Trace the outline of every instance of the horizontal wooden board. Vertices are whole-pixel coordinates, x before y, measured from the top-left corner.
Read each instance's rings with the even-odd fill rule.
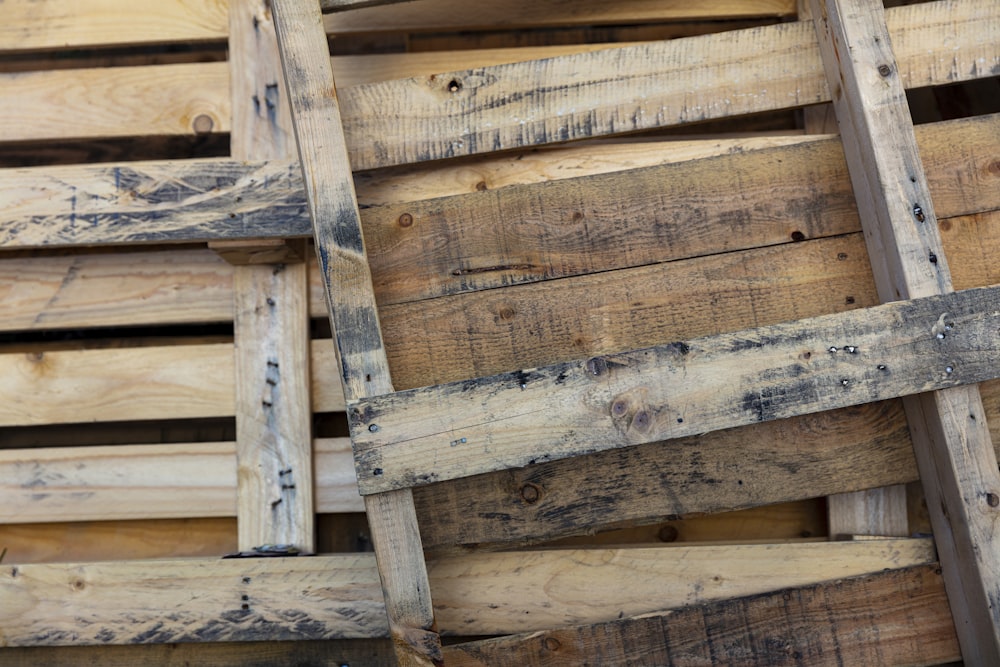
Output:
[[[620,447],[669,439],[998,378],[1000,371],[991,360],[1000,343],[1000,288],[993,287],[895,303],[628,352],[360,400],[349,406],[360,490],[364,494],[418,485]]]
[[[230,343],[106,349],[11,352],[0,354],[0,374],[7,379],[0,387],[0,426],[13,426],[103,421],[187,419],[235,415],[233,348]],[[335,353],[330,340],[316,340],[311,348],[313,411],[331,412],[344,410],[343,391],[328,369],[335,368]]]
[[[234,442],[50,448],[24,450],[0,450],[0,483],[5,501],[0,510],[0,523],[19,523],[211,517],[236,517],[237,466]],[[325,438],[314,441],[316,511],[323,513],[362,512],[365,506],[357,492],[350,441],[346,438]]]
[[[225,39],[228,33],[228,0],[202,0],[194,3],[189,0],[78,0],[69,3],[58,0],[5,0],[3,8],[4,20],[0,28],[0,52],[32,49],[83,48],[87,47]]]
[[[830,100],[812,22],[796,22],[525,62],[357,86],[341,91],[340,99],[351,164],[356,170],[615,134],[819,103]],[[995,39],[1000,10],[991,0],[946,0],[890,9],[886,11],[901,79],[907,87],[920,87],[989,76],[1000,66],[1000,44]]]
[[[859,231],[860,227],[839,137],[641,169],[560,180],[364,210],[367,246],[377,294],[384,305],[443,295],[727,252]],[[1000,116],[932,127],[920,133],[940,217],[945,217],[1000,207],[996,178],[989,171],[1000,146],[981,137],[1000,136]]]
[[[517,64],[490,65],[457,72],[422,72],[419,77],[347,87],[339,90],[353,168],[360,169],[626,132],[816,103],[829,100],[811,23],[793,23],[561,56]],[[0,124],[9,129],[5,140],[65,139],[228,132],[231,113],[226,62],[0,74],[6,93],[0,104]],[[994,39],[1000,12],[990,0],[945,0],[888,10],[901,75],[907,88],[937,85],[990,76],[1000,64],[1000,47]],[[630,63],[630,78],[620,79],[621,61]],[[460,90],[452,94],[451,82],[458,82]],[[695,60],[704,63],[696,69],[687,65]],[[579,80],[579,72],[587,72],[591,79]],[[470,126],[469,113],[476,113],[476,122]]]
[[[477,7],[475,12],[468,12],[468,5],[456,0],[424,0],[420,2],[387,2],[383,0],[328,0],[323,7],[329,11],[337,5],[365,3],[385,5],[329,15],[324,20],[328,32],[334,34],[381,31],[462,30],[481,28],[515,28],[549,26],[606,24],[611,23],[630,24],[646,22],[736,18],[766,16],[777,18],[795,16],[795,4],[790,0],[730,0],[696,5],[680,0],[653,2],[646,0],[621,0],[611,3],[594,0],[549,0],[545,2],[531,2],[524,0],[502,0]]]
[[[445,647],[445,658],[449,666],[478,667],[505,665],[531,666],[567,666],[589,664],[650,664],[680,666],[723,664],[771,666],[811,664],[826,665],[895,664],[928,665],[956,661],[961,658],[939,568],[932,565],[888,571],[858,578],[693,606],[666,614],[656,614],[605,623],[502,638]]]
[[[373,554],[287,559],[120,561],[107,563],[10,565],[0,568],[0,589],[7,603],[0,610],[4,646],[310,639],[385,636],[386,626]],[[933,544],[927,539],[856,543],[813,543],[735,546],[735,557],[724,547],[675,547],[540,551],[527,554],[484,554],[431,561],[429,568],[440,627],[448,634],[488,634],[613,619],[630,610],[663,609],[746,592],[756,592],[933,561]],[[591,603],[578,604],[589,588]],[[778,557],[787,559],[786,567],[774,567]],[[599,589],[593,588],[595,581],[607,582]]]
[[[186,135],[229,132],[231,111],[228,95],[228,65],[224,62],[211,62],[152,66],[0,73],[0,83],[6,92],[0,100],[0,126],[4,127],[3,139],[7,141],[159,135]]]

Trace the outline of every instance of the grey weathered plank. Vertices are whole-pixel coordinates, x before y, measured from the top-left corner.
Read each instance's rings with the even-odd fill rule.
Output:
[[[279,43],[318,256],[345,396],[354,399],[393,391],[366,254],[354,184],[320,8],[316,0],[285,0],[271,4]],[[405,489],[366,498],[366,510],[376,553],[390,631],[401,667],[440,664],[441,641],[436,628],[427,575],[411,490]]]
[[[679,437],[991,379],[1000,375],[993,356],[1000,345],[996,330],[1000,315],[1000,287],[970,290],[664,345],[640,350],[353,401],[348,404],[360,487],[364,495],[614,448]]]
[[[951,292],[952,283],[929,190],[920,159],[897,60],[881,2],[870,0],[812,0],[813,14],[832,95],[880,298],[889,301]],[[1000,558],[996,538],[1000,522],[1000,475],[978,387],[959,387],[908,398],[904,403],[934,531],[938,539],[949,599],[965,661],[971,664],[1000,664]],[[936,332],[940,336],[954,335],[948,330]]]

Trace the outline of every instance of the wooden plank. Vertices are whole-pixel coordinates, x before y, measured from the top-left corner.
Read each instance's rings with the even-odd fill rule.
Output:
[[[0,522],[23,523],[211,517],[236,517],[237,464],[235,444],[231,442],[152,445],[128,445],[0,450],[0,456],[5,502],[0,509]],[[348,438],[322,438],[314,441],[316,468],[316,512],[331,513],[363,511],[363,504],[357,493],[350,444]]]
[[[387,632],[377,585],[377,571],[371,553],[295,559],[209,559],[130,562],[5,565],[0,571],[0,589],[8,602],[0,613],[6,646],[191,642],[379,637]],[[927,539],[845,543],[606,549],[564,549],[515,554],[483,554],[432,561],[433,586],[443,594],[438,608],[447,633],[480,635],[611,620],[636,611],[659,610],[742,594],[755,593],[896,567],[934,562],[933,543]],[[774,558],[787,559],[787,567],[775,570]]]
[[[0,426],[16,426],[100,421],[186,419],[235,415],[233,345],[219,343],[109,349],[12,352],[0,354],[0,375],[8,379],[0,387]],[[311,344],[313,410],[317,412],[344,411],[343,393],[337,383],[323,380],[322,369],[335,358],[328,341],[319,339]]]
[[[340,95],[351,164],[356,170],[565,141],[819,103],[829,100],[814,32],[808,22],[784,24],[519,63],[357,86]],[[995,39],[1000,11],[990,0],[948,0],[892,9],[888,14],[902,74],[910,88],[987,75],[1000,63],[1000,46]],[[622,62],[629,62],[630,76],[624,80],[619,76]],[[768,49],[755,48],[765,42]]]
[[[604,24],[608,23],[631,24],[647,22],[672,21],[712,20],[761,16],[786,17],[794,15],[794,3],[789,0],[730,0],[694,6],[681,0],[658,2],[633,0],[605,3],[589,0],[574,2],[555,0],[543,3],[533,3],[522,0],[505,0],[476,8],[475,12],[468,12],[468,6],[454,0],[425,0],[409,3],[396,1],[390,6],[338,13],[325,17],[327,31],[335,34],[378,31],[461,30],[480,28],[505,28]],[[344,4],[344,0],[324,0],[324,9]],[[349,7],[357,2],[348,0]],[[382,0],[374,4],[388,4]]]
[[[0,228],[0,245],[11,248],[65,245],[201,241],[231,238],[301,237],[309,234],[300,170],[291,163],[214,160],[203,160],[1,170],[0,202],[4,204],[3,224]],[[709,157],[730,150],[735,154],[778,139],[744,140],[677,146],[673,143],[654,142],[649,144],[561,149],[540,154],[529,151],[503,158],[461,163],[452,169],[412,169],[400,175],[357,174],[356,185],[365,205],[431,199],[461,192],[478,193],[480,203],[500,194],[477,192],[481,186],[493,190],[507,185],[537,183],[546,179],[597,174],[650,166],[682,157]],[[926,166],[941,217],[973,213],[1000,208],[995,182],[1000,170],[994,167],[998,119],[996,115],[919,127],[918,140],[929,156]],[[821,140],[776,159],[815,152],[820,171],[831,179],[830,192],[844,192],[847,174],[835,164],[840,158],[836,142]],[[367,209],[363,218],[369,231],[385,211]],[[764,161],[768,154],[752,151],[743,161]],[[680,168],[662,168],[676,178]],[[708,183],[712,186],[726,179],[715,176]],[[802,202],[808,208],[825,202]],[[795,172],[785,171],[784,178],[792,178]],[[756,200],[745,203],[749,207],[761,204]],[[701,186],[691,196],[704,191]]]
[[[384,636],[386,624],[371,556],[362,554],[295,559],[293,568],[285,558],[116,561],[106,563],[13,565],[0,569],[0,585],[5,603],[0,613],[5,646],[59,645],[105,643],[154,643],[342,638]]]
[[[71,3],[54,0],[5,0],[4,5],[4,21],[0,29],[0,52],[30,49],[53,49],[169,42],[176,41],[223,40],[227,34],[228,1],[212,0],[194,3],[178,0],[81,0]]]
[[[953,289],[927,182],[923,170],[882,4],[860,0],[811,1],[828,80],[833,82],[833,100],[844,141],[845,152],[871,257],[879,296],[884,301],[947,293]],[[978,387],[966,387],[913,397],[904,403],[934,531],[938,538],[948,595],[965,661],[972,663],[1000,663],[1000,557],[994,545],[998,519],[996,489],[1000,489],[1000,475]],[[946,328],[934,333],[940,338],[955,335]]]
[[[28,141],[42,139],[73,139],[151,135],[182,135],[229,132],[231,111],[228,96],[228,65],[224,62],[212,62],[139,67],[100,68],[11,73],[0,73],[0,83],[6,92],[0,103],[0,126],[4,127],[3,140],[8,141]],[[81,110],[69,119],[66,111],[71,109]]]
[[[997,378],[1000,373],[989,357],[998,342],[995,329],[1000,318],[1000,288],[981,288],[685,341],[655,347],[353,401],[348,408],[361,493],[370,494],[614,448],[686,436]],[[944,338],[935,337],[950,325]]]
[[[236,389],[237,522],[239,550],[248,552],[263,544],[292,545],[304,553],[315,553],[313,459],[312,454],[307,265],[300,261],[289,264],[248,264],[234,268],[234,334]],[[263,0],[233,0],[230,5],[229,50],[233,115],[231,138],[232,157],[239,160],[286,160],[292,157],[293,136],[289,106],[280,91],[285,88],[269,4]]]
[[[604,135],[816,103],[829,99],[811,26],[800,22],[565,56],[544,60],[357,86],[340,90],[351,162],[354,169]],[[0,104],[0,120],[7,140],[64,139],[228,131],[231,111],[227,92],[228,66],[222,62],[164,66],[0,74],[6,94]],[[990,0],[946,0],[889,10],[888,14],[906,88],[911,88],[988,77],[1000,61],[995,35],[1000,12]],[[612,93],[599,81],[601,69],[617,71],[619,61],[650,64],[636,70],[626,89],[616,75]],[[531,92],[567,77],[573,81],[584,70],[592,79],[556,89],[551,102]],[[402,99],[410,100],[402,117],[419,119],[408,124],[394,122]],[[754,58],[748,61],[745,43],[772,45],[769,49],[754,48]],[[472,133],[465,117],[474,110],[478,116],[477,130]],[[704,61],[705,66],[693,70],[685,65],[694,60]],[[491,97],[506,96],[504,105],[492,104]],[[451,93],[450,82],[461,82],[461,91]],[[737,81],[731,74],[735,66],[743,73]],[[69,118],[66,108],[79,110]]]
[[[447,647],[445,654],[448,666],[525,665],[628,664],[702,665],[723,662],[747,665],[848,664],[932,664],[959,660],[959,653],[939,571],[932,565],[895,570],[817,585],[693,606],[665,614],[656,614],[593,625],[481,641]],[[859,613],[859,609],[874,610],[878,613]]]
[[[205,159],[101,165],[15,169],[0,172],[3,182],[4,223],[0,229],[0,245],[8,248],[62,245],[127,244],[218,240],[227,238],[307,236],[311,231],[305,211],[300,169],[291,161],[245,162],[229,159]]]
[[[393,391],[365,249],[340,109],[319,6],[312,0],[289,0],[272,6],[315,240],[345,397],[354,399]],[[377,559],[389,629],[401,667],[440,664],[441,648],[411,491],[401,490],[366,498],[366,509]]]
[[[237,531],[235,518],[190,518],[137,521],[102,521],[34,524],[0,524],[0,542],[9,550],[3,561],[8,564],[37,563],[66,563],[131,559],[218,557],[237,550]]]

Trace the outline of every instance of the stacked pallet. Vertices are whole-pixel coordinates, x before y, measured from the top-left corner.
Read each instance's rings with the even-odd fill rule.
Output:
[[[4,373],[0,411],[3,504],[0,643],[13,661],[214,660],[217,665],[311,660],[390,665],[389,625],[362,518],[337,355],[321,320],[346,283],[330,285],[302,241],[313,234],[268,9],[262,1],[161,2],[109,12],[106,3],[14,3],[4,39],[2,242]],[[393,388],[403,390],[511,373],[515,403],[553,390],[525,369],[611,357],[634,349],[703,337],[872,307],[880,302],[840,141],[809,107],[803,129],[793,109],[830,100],[813,26],[789,2],[730,2],[692,14],[685,4],[495,3],[472,17],[444,0],[326,14],[345,135]],[[581,662],[580,645],[596,653],[621,626],[668,624],[678,640],[708,650],[710,616],[806,637],[811,649],[851,662],[877,655],[886,663],[945,662],[960,657],[931,540],[900,538],[925,529],[917,498],[907,515],[905,490],[852,494],[918,479],[902,406],[879,395],[783,420],[776,396],[748,401],[753,427],[698,430],[699,394],[676,413],[678,440],[638,439],[629,446],[558,461],[558,432],[544,451],[504,446],[503,461],[478,468],[470,457],[425,470],[422,459],[387,480],[385,458],[358,457],[365,494],[411,485],[438,629],[447,636],[504,635],[583,625],[517,642],[565,665]],[[918,126],[916,135],[955,289],[996,284],[998,116],[980,114]],[[887,12],[901,80],[910,89],[987,78],[1000,63],[997,10],[989,2],[934,2]],[[219,559],[281,543],[322,556]],[[1000,384],[985,383],[981,391],[991,426],[1000,410]],[[804,649],[776,641],[755,657],[764,665]],[[375,440],[391,430],[391,421],[354,421]],[[869,533],[898,539],[838,541],[800,538]],[[978,375],[962,368],[962,383],[993,377],[987,363]],[[797,625],[817,613],[834,629]],[[636,130],[647,133],[616,140],[592,138]],[[856,609],[888,608],[875,622]],[[536,147],[572,138],[589,142],[552,148]],[[925,114],[947,113],[947,104],[925,105]],[[829,504],[830,526],[815,515]],[[416,420],[400,410],[404,430]]]

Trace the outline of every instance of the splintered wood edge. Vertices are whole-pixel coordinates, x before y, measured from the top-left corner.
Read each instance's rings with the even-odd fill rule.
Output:
[[[997,349],[996,321],[1000,316],[1000,288],[991,286],[675,343],[642,350],[396,393],[347,403],[361,494],[409,487],[626,446],[701,434],[711,431],[993,379],[1000,374],[988,351]]]

